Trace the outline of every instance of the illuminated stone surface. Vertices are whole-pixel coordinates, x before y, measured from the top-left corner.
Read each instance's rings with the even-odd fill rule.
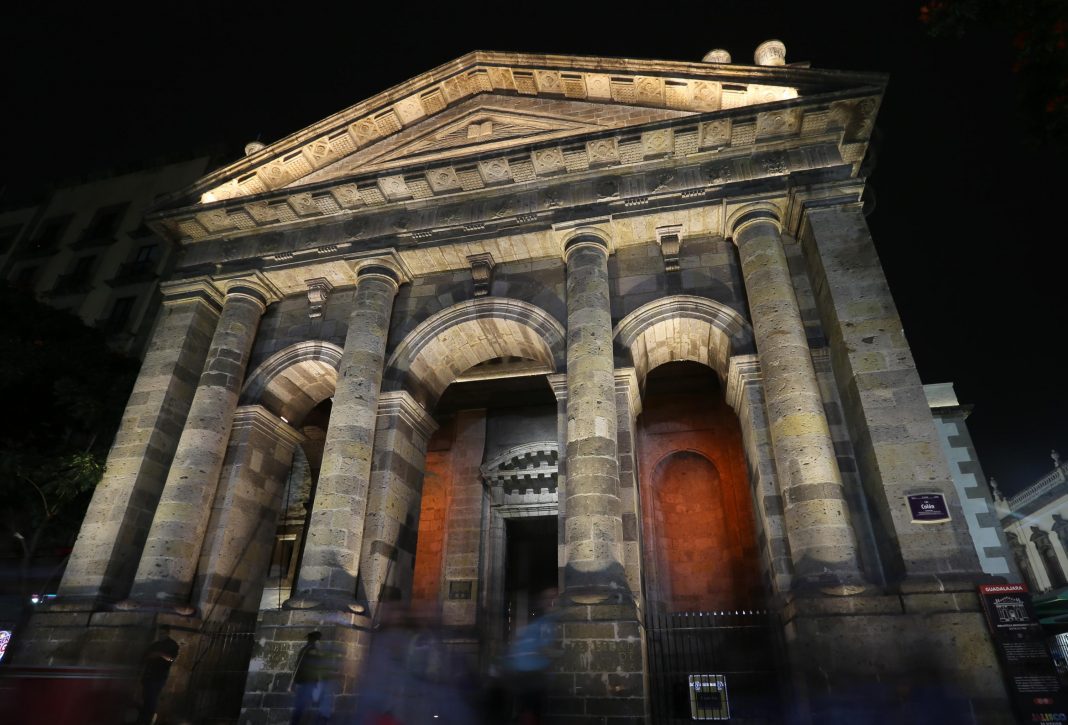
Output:
[[[859,205],[865,181],[858,176],[887,78],[787,66],[782,44],[766,43],[753,66],[734,65],[720,52],[701,64],[474,52],[244,157],[164,201],[148,221],[185,250],[140,377],[55,603],[35,616],[21,657],[28,662],[131,663],[141,653],[115,645],[115,632],[146,643],[156,623],[175,624],[185,651],[196,652],[221,620],[255,627],[240,722],[287,722],[293,702],[288,685],[303,636],[316,628],[340,660],[339,713],[354,709],[380,600],[412,600],[443,619],[454,651],[485,672],[536,593],[508,584],[509,533],[523,517],[555,523],[556,541],[532,541],[559,583],[561,655],[551,672],[549,712],[558,723],[643,722],[656,695],[649,618],[667,609],[751,607],[771,610],[786,656],[778,666],[791,713],[904,719],[931,685],[986,722],[1008,722],[1003,686],[973,587],[981,573],[924,394]],[[715,396],[642,409],[650,374],[678,360],[700,364],[717,377]],[[954,514],[947,524],[918,526],[910,521],[905,494],[943,492]],[[498,396],[465,406],[445,399],[512,379],[537,383],[536,404]],[[260,610],[268,569],[282,555],[287,602]],[[307,487],[307,526],[289,509],[293,468]],[[168,685],[175,694],[201,681],[182,656]],[[231,300],[241,279],[262,289],[262,304]],[[308,422],[332,398],[329,424]]]

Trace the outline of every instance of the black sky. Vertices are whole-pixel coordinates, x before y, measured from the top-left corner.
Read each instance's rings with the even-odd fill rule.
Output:
[[[892,79],[877,123],[881,141],[872,182],[879,202],[870,223],[924,382],[954,381],[961,401],[975,406],[969,424],[986,471],[1013,491],[1050,469],[1050,448],[1068,453],[1068,401],[1061,341],[1068,327],[1065,158],[1030,142],[1017,98],[1007,32],[977,29],[962,39],[930,39],[918,21],[919,0],[877,3],[727,2],[625,4],[453,2],[424,7],[407,3],[142,3],[136,11],[86,3],[67,8],[47,4],[8,14],[0,28],[9,145],[0,161],[6,203],[29,189],[107,167],[117,167],[204,148],[226,149],[226,160],[239,157],[245,142],[257,138],[269,143],[401,81],[475,49],[582,54],[695,61],[712,47],[726,47],[738,62],[750,62],[757,43],[773,37],[787,45],[788,61],[810,60],[815,68],[887,71]]]

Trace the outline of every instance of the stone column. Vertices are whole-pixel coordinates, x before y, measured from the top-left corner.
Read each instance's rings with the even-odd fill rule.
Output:
[[[258,611],[284,498],[284,487],[292,465],[295,448],[304,440],[304,436],[261,405],[240,406],[235,412],[222,472],[197,570],[193,603],[205,620],[226,621],[233,610],[251,615]]]
[[[765,578],[773,587],[772,594],[781,595],[790,591],[793,570],[782,509],[782,498],[776,477],[774,458],[768,428],[763,381],[757,355],[736,355],[730,357],[725,394],[726,400],[738,416],[748,464],[753,503],[758,528],[757,537],[765,550],[760,562],[765,569]]]
[[[175,452],[217,320],[222,297],[207,278],[163,284],[163,305],[142,365],[107,460],[105,476],[95,490],[58,590],[59,600],[117,601],[127,596],[169,468]]]
[[[581,236],[571,241],[564,251],[567,268],[567,432],[565,456],[567,476],[565,532],[566,556],[564,583],[567,592],[590,590],[628,590],[623,564],[623,537],[617,454],[615,378],[607,260],[610,251],[602,240],[591,236]]]
[[[276,298],[262,279],[245,278],[226,281],[227,293],[206,361],[152,524],[131,592],[129,606],[166,606],[189,610],[188,602],[213,503],[249,356],[259,323],[268,303]]]
[[[295,595],[286,604],[291,608],[318,607],[343,610],[355,605],[356,585],[362,543],[373,447],[389,325],[394,299],[400,283],[399,274],[390,266],[369,263],[358,271],[353,311],[350,316],[324,448],[323,459],[315,493]]]
[[[562,656],[554,663],[546,703],[546,715],[550,722],[612,722],[637,725],[647,721],[644,629],[627,577],[617,440],[618,416],[617,395],[630,402],[626,383],[620,392],[614,367],[607,266],[608,249],[600,239],[580,236],[566,246],[568,323],[566,390],[557,374],[548,376],[563,417],[560,436],[563,444],[558,480],[564,591],[557,613]],[[628,419],[635,409],[629,407],[621,414]]]
[[[358,598],[373,605],[382,600],[410,600],[422,497],[422,488],[428,442],[438,423],[405,391],[382,393],[380,398],[360,566],[361,591]]]
[[[635,439],[636,419],[641,412],[642,406],[636,374],[633,368],[616,369],[615,376],[616,404],[618,414],[617,431],[617,441],[623,533],[624,561],[625,574],[633,597],[638,600],[641,595],[642,562],[641,557],[641,508],[637,478],[636,443]]]
[[[930,410],[897,310],[858,201],[834,204],[821,199],[820,205],[804,209],[798,236],[820,316],[827,335],[843,410],[853,434],[858,466],[871,503],[877,514],[881,558],[889,580],[904,588],[944,590],[947,581],[954,578],[962,588],[974,591],[973,582],[981,570]],[[911,493],[943,493],[951,509],[951,521],[933,526],[914,524],[905,497]]]
[[[736,210],[728,223],[738,250],[763,377],[768,420],[794,569],[794,587],[814,586],[839,593],[854,593],[862,588],[855,534],[851,526],[841,476],[782,241],[778,214],[770,206],[752,205]]]

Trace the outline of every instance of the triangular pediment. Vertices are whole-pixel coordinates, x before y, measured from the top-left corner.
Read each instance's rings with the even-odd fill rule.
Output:
[[[163,206],[253,197],[268,192],[416,159],[425,161],[571,134],[578,135],[622,124],[638,125],[662,118],[776,103],[807,95],[884,84],[882,76],[798,68],[481,52],[475,52],[446,64],[336,114],[210,174],[191,187],[169,198]],[[602,111],[605,118],[585,117],[582,110],[591,105]]]
[[[689,115],[686,111],[650,108],[620,104],[609,106],[589,102],[510,97],[485,94],[460,104],[455,108],[403,130],[295,181],[290,185],[303,185],[411,164],[429,163],[499,151],[513,147]]]

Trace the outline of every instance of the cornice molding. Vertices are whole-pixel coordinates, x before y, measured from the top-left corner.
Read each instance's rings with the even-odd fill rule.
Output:
[[[378,406],[378,416],[383,418],[398,417],[413,428],[416,433],[425,441],[438,429],[438,424],[430,414],[405,390],[398,390],[394,391],[385,391],[380,394]]]
[[[375,211],[416,209],[437,198],[462,201],[490,189],[515,194],[518,190],[547,185],[557,186],[602,177],[613,169],[654,172],[662,167],[661,176],[640,193],[627,195],[630,205],[642,205],[678,187],[682,179],[669,171],[680,163],[717,162],[700,169],[700,183],[688,183],[693,193],[756,178],[780,177],[814,168],[845,164],[854,173],[865,152],[879,98],[869,88],[829,95],[733,109],[587,134],[484,153],[476,145],[467,156],[432,166],[420,161],[410,166],[272,190],[263,189],[248,195],[211,203],[157,208],[148,218],[152,227],[169,237],[187,243],[221,237],[235,237],[270,229],[286,229]],[[539,175],[534,157],[551,149],[562,153],[566,145],[569,155],[584,154],[584,164],[572,161],[564,174],[555,169]],[[478,172],[464,186],[434,184],[431,175],[456,172],[456,168],[477,161]],[[671,136],[658,142],[674,150],[668,157],[647,149],[647,137],[658,134]],[[625,190],[607,183],[594,190],[602,200],[621,198]],[[521,221],[562,203],[548,193],[541,210],[514,215]],[[434,235],[435,229],[418,230],[409,225],[393,230],[401,235]],[[405,179],[420,179],[418,197]],[[520,173],[519,158],[536,171]],[[494,159],[501,159],[501,175],[492,171]],[[833,152],[813,150],[825,147]]]
[[[218,199],[271,189],[277,189],[387,135],[436,114],[463,99],[485,92],[614,102],[700,112],[783,99],[805,93],[867,86],[881,92],[887,81],[886,75],[780,67],[490,52],[475,51],[415,77],[291,135],[204,177],[192,186],[170,197],[163,203],[211,192]]]
[[[236,409],[233,418],[233,426],[235,434],[244,428],[255,429],[291,449],[305,440],[305,436],[261,405],[254,404],[241,406]]]

